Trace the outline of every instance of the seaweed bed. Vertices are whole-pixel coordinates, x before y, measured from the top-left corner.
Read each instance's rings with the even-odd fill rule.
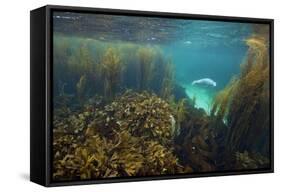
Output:
[[[95,41],[81,43],[80,47],[73,50],[66,37],[58,37],[62,43],[55,44],[55,61],[61,65],[54,65],[55,79],[54,94],[53,139],[53,180],[58,181],[130,176],[151,176],[167,174],[173,174],[265,168],[269,167],[269,78],[268,40],[261,34],[251,36],[245,42],[249,47],[247,57],[241,67],[241,73],[236,77],[218,94],[213,103],[210,114],[194,107],[194,99],[189,99],[180,86],[175,83],[174,78],[172,61],[168,58],[164,58],[158,48],[144,47],[128,44],[118,47],[96,48],[101,46]],[[91,50],[95,50],[96,55],[90,55]],[[125,79],[134,77],[134,81]],[[95,48],[89,45],[95,44]]]

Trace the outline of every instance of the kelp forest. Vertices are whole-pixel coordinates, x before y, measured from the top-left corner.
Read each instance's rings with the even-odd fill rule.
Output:
[[[57,181],[86,180],[91,179],[169,175],[187,174],[228,171],[236,171],[269,168],[270,164],[270,93],[269,35],[268,28],[254,25],[250,34],[242,42],[246,49],[245,55],[239,64],[238,73],[232,76],[224,86],[218,90],[212,99],[208,110],[201,108],[197,104],[199,97],[190,97],[186,88],[179,83],[176,69],[177,59],[167,53],[156,43],[141,43],[134,41],[107,41],[103,39],[91,38],[55,32],[53,42],[53,97],[52,180]],[[186,71],[184,75],[188,76],[190,72]]]

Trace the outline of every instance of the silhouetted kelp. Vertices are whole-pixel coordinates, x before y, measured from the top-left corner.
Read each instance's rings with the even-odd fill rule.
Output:
[[[150,90],[167,99],[174,94],[173,88],[177,87],[176,93],[177,99],[186,96],[184,92],[180,93],[179,85],[176,85],[174,79],[174,70],[172,60],[164,57],[158,46],[147,46],[130,43],[106,43],[91,39],[86,39],[74,37],[65,37],[59,34],[55,36],[54,51],[54,64],[55,68],[54,81],[63,84],[65,95],[69,95],[76,93],[76,99],[79,101],[81,97],[88,98],[96,94],[103,95],[105,99],[112,100],[115,94],[122,92],[129,88],[139,91]],[[58,83],[54,83],[54,96],[58,96],[61,89]],[[83,88],[83,96],[81,93],[81,83],[84,83]]]
[[[80,103],[83,103],[85,100],[84,96],[86,95],[85,90],[86,92],[86,86],[87,82],[86,75],[82,75],[79,80],[77,84],[76,83],[77,95],[78,99]]]
[[[153,77],[154,65],[155,67],[154,61],[155,53],[154,49],[147,47],[142,47],[144,48],[140,48],[137,53],[138,61],[138,69],[139,73],[138,77],[139,77],[138,81],[139,85],[138,86],[139,90],[144,90],[150,88],[148,87]]]
[[[173,95],[174,83],[175,85],[174,78],[174,65],[171,60],[168,60],[166,64],[164,64],[164,74],[162,74],[163,76],[161,87],[160,94],[162,98],[170,100]]]
[[[109,100],[113,99],[116,92],[117,86],[120,81],[121,75],[123,69],[122,62],[120,55],[116,49],[109,47],[107,49],[102,57],[100,65],[97,65],[101,68],[97,71],[99,71],[102,77],[102,82],[104,82],[104,97],[109,99]]]

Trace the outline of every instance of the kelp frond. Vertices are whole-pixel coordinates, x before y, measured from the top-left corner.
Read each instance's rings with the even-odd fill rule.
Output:
[[[86,75],[82,75],[76,85],[77,96],[80,103],[82,103],[85,97],[86,91],[86,86],[87,82]]]
[[[155,50],[153,48],[147,47],[140,47],[137,53],[139,71],[139,75],[138,76],[139,80],[139,84],[138,86],[140,90],[148,89],[150,81],[152,80],[154,68],[155,67],[154,62],[154,58],[156,54]]]
[[[117,86],[120,81],[122,71],[124,68],[120,55],[117,50],[111,47],[109,47],[105,52],[101,60],[100,69],[101,70],[99,70],[102,75],[104,83],[104,96],[110,100],[113,99],[116,92]]]
[[[266,132],[257,130],[269,128],[262,123],[268,119],[269,113],[269,101],[264,95],[268,96],[269,88],[269,66],[268,47],[265,38],[255,35],[245,41],[249,48],[247,57],[244,63],[241,67],[241,73],[237,78],[232,80],[226,88],[220,92],[214,100],[213,107],[211,111],[211,115],[216,116],[221,120],[225,118],[229,127],[229,131],[226,139],[229,152],[230,151],[236,151],[253,150],[260,151],[261,149],[256,148],[251,142],[254,138],[257,142],[266,139],[268,143],[267,136],[260,133],[268,133]]]
[[[171,60],[170,58],[164,65],[164,72],[162,82],[161,89],[160,93],[161,97],[167,100],[168,100],[172,97],[174,85],[174,65]]]
[[[224,120],[224,119],[227,115],[228,109],[231,101],[231,97],[239,81],[235,78],[233,78],[227,86],[221,91],[216,95],[213,101],[210,113],[210,115],[214,117],[218,120]]]

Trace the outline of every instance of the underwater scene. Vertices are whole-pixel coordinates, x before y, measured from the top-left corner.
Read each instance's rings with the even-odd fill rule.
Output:
[[[270,168],[270,69],[269,46],[269,24],[262,24],[156,17],[111,15],[87,13],[53,11],[53,61],[52,72],[53,76],[52,91],[53,96],[52,125],[52,181],[96,180],[96,179],[188,174],[266,169]]]

